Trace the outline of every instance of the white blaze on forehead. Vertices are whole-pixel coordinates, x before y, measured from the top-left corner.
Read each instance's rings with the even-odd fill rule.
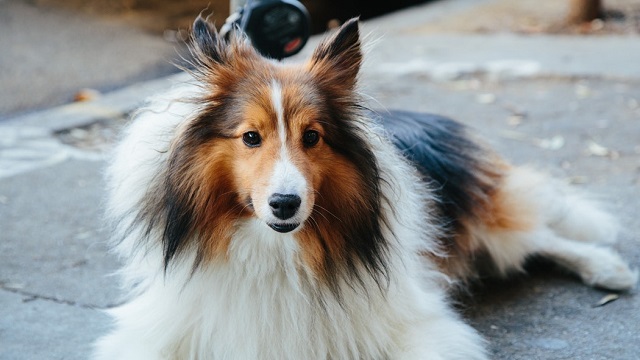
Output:
[[[287,148],[287,131],[285,123],[283,97],[281,84],[275,80],[272,80],[270,88],[271,92],[271,103],[276,114],[278,134],[279,134],[280,146],[279,158],[275,163],[272,176],[270,180],[270,193],[293,194],[300,196],[304,201],[304,195],[306,192],[306,179],[292,161]]]
[[[286,142],[286,131],[284,115],[284,111],[282,91],[281,85],[276,80],[272,80],[271,85],[271,101],[276,114],[277,119],[278,131],[279,135],[283,148]]]

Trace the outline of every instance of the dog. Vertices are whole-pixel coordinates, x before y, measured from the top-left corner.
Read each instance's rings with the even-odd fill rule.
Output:
[[[121,275],[129,300],[108,312],[115,318],[115,329],[96,343],[95,359],[487,359],[484,340],[451,309],[450,292],[476,279],[480,266],[504,276],[521,270],[528,257],[543,256],[576,274],[588,285],[621,291],[634,287],[638,275],[607,245],[616,239],[616,220],[573,189],[530,168],[511,165],[470,134],[464,125],[441,116],[400,111],[371,111],[364,106],[356,86],[363,56],[357,18],[347,22],[322,42],[305,64],[284,64],[261,57],[242,35],[223,40],[206,20],[200,17],[194,22],[191,48],[194,58],[193,80],[153,100],[129,125],[108,169],[108,214],[114,230],[114,249],[124,262]]]

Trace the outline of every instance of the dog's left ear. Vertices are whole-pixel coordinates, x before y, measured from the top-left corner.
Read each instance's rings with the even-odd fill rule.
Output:
[[[200,53],[216,63],[221,63],[223,60],[224,50],[223,48],[225,40],[220,38],[214,26],[200,15],[194,22],[192,29],[192,39],[193,45]]]
[[[310,61],[309,66],[312,73],[321,81],[329,81],[335,86],[344,86],[348,90],[353,90],[357,82],[357,78],[362,62],[362,55],[359,32],[358,18],[352,18],[342,25],[333,35],[322,42],[315,50]]]

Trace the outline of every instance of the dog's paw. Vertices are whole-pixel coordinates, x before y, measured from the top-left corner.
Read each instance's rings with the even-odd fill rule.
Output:
[[[618,291],[622,291],[632,289],[636,284],[638,280],[638,270],[632,270],[620,256],[612,251],[602,251],[597,258],[591,259],[581,271],[580,275],[585,283],[592,286]]]

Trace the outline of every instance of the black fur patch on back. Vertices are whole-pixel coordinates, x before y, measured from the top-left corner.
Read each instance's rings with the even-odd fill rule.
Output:
[[[448,118],[432,114],[401,111],[379,112],[376,116],[390,135],[393,143],[417,168],[423,177],[431,186],[439,201],[440,213],[453,228],[457,229],[461,218],[472,218],[480,211],[485,211],[491,194],[501,178],[501,169],[492,163],[495,155],[473,140],[469,135],[465,126]]]

